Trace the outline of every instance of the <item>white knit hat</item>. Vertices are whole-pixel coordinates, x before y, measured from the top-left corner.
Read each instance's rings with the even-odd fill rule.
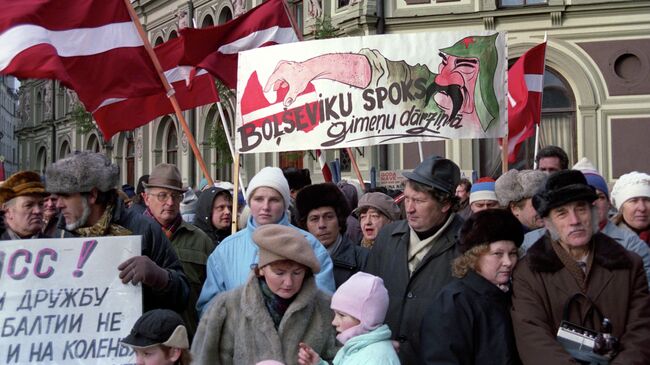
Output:
[[[611,192],[611,202],[619,211],[624,202],[635,197],[650,197],[650,175],[635,171],[622,175],[615,184]]]
[[[252,178],[246,190],[247,196],[246,195],[247,204],[250,205],[250,200],[253,193],[258,187],[268,187],[274,189],[283,196],[285,207],[283,208],[288,209],[290,206],[290,191],[288,183],[281,169],[276,167],[264,167]]]

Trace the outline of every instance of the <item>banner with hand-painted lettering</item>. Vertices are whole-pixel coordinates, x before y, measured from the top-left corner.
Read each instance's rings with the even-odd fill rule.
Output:
[[[380,144],[449,139],[504,137],[507,127],[506,94],[507,80],[506,34],[486,31],[465,31],[367,36],[311,41],[265,47],[239,53],[238,73],[236,133],[236,148],[239,153],[270,152],[364,146]]]
[[[0,364],[120,364],[133,363],[133,350],[120,344],[142,312],[142,286],[124,285],[118,277],[118,265],[129,258],[141,254],[141,236],[112,237],[49,239],[34,239],[2,242],[0,246]]]

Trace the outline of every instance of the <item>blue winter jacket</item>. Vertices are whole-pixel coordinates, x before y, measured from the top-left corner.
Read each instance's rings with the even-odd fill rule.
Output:
[[[370,332],[350,338],[345,344],[337,353],[333,361],[333,365],[399,365],[400,362],[395,350],[392,345],[391,340],[391,332],[388,326],[385,324]],[[327,362],[321,360],[319,365],[327,365]]]
[[[207,265],[207,276],[196,305],[200,317],[208,303],[219,293],[236,288],[246,283],[252,266],[258,262],[258,246],[252,241],[252,235],[257,226],[251,216],[246,228],[224,239],[208,258]],[[334,292],[335,288],[333,273],[333,263],[326,249],[313,235],[290,224],[286,212],[277,224],[289,226],[303,233],[313,248],[316,256],[320,263],[321,269],[319,273],[315,275],[317,286],[330,294]]]

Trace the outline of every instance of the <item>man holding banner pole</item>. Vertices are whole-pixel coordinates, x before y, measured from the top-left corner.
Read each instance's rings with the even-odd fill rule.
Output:
[[[119,167],[113,163],[103,154],[88,152],[78,152],[47,167],[46,172],[46,190],[58,196],[57,207],[61,209],[61,216],[55,237],[92,237],[138,235],[142,237],[141,255],[132,257],[118,266],[119,276],[124,284],[143,284],[143,311],[157,308],[166,308],[181,312],[185,309],[188,300],[189,286],[179,260],[168,239],[162,233],[160,228],[151,220],[126,208],[118,197],[116,191],[116,186],[119,179]]]

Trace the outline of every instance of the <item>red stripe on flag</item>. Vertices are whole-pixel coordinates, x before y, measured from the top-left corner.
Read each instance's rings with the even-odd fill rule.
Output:
[[[535,124],[540,124],[542,92],[529,91],[526,82],[526,75],[543,76],[545,64],[545,55],[546,43],[542,43],[532,48],[518,59],[508,72],[508,135],[510,139],[508,147],[509,151],[508,160],[511,163],[515,162],[518,149],[523,142],[535,134]]]
[[[21,24],[37,24],[50,30],[62,30],[74,28],[92,28],[116,22],[131,22],[130,17],[123,0],[77,0],[73,1],[53,0],[0,0],[0,31]]]
[[[152,62],[146,52],[135,26],[131,21],[126,4],[121,0],[81,0],[73,2],[54,0],[11,1],[0,0],[1,15],[0,22],[0,73],[13,75],[24,78],[48,78],[60,80],[63,85],[74,90],[88,111],[93,111],[109,99],[118,99],[147,96],[165,91]]]
[[[165,91],[161,91],[153,95],[141,97],[134,97],[102,107],[93,114],[106,139],[120,131],[131,130],[146,124],[160,116],[175,113]],[[174,90],[181,109],[184,110],[219,101],[218,94],[212,76],[204,72],[196,77],[196,71],[188,74],[189,80],[181,80],[170,83]],[[182,38],[176,38],[157,46],[154,50],[165,72],[178,66],[178,61],[182,55]]]
[[[185,63],[205,69],[221,80],[230,88],[236,88],[238,52],[269,45],[299,41],[297,37],[287,14],[282,0],[269,0],[254,8],[242,15],[222,25],[200,29],[185,28],[180,31],[185,41]]]

